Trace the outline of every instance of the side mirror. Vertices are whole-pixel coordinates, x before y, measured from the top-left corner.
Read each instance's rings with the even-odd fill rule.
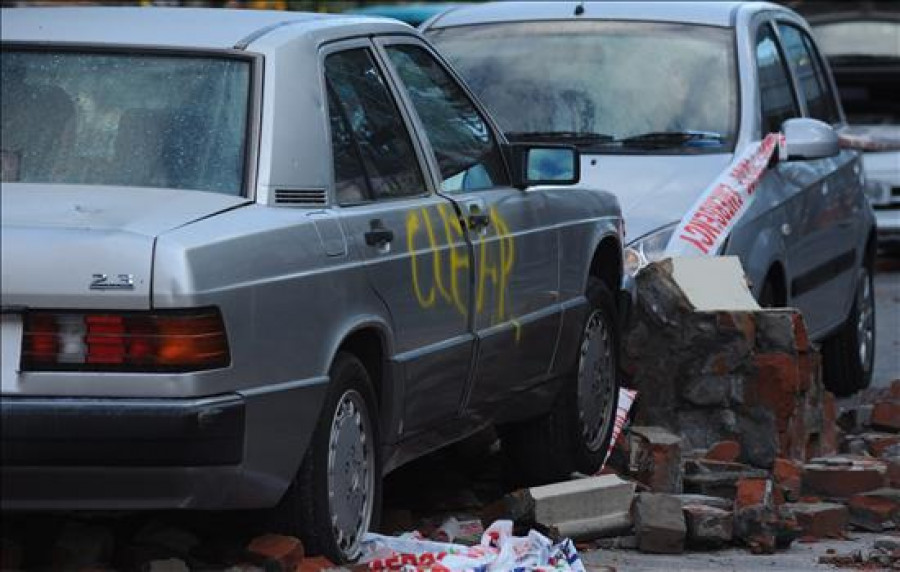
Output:
[[[809,160],[826,158],[838,155],[840,151],[838,137],[834,129],[829,125],[819,120],[808,118],[793,118],[785,121],[782,125],[782,132],[785,138],[785,148],[788,161],[797,160]]]
[[[521,190],[537,185],[574,185],[580,181],[580,154],[574,146],[561,145],[525,144],[516,143],[507,145],[505,150],[510,164],[512,179],[512,186]]]

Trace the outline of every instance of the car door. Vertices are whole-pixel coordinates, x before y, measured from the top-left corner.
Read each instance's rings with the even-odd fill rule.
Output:
[[[367,275],[374,289],[387,306],[392,321],[394,340],[394,378],[403,384],[398,393],[403,399],[402,420],[395,431],[401,438],[455,416],[469,378],[474,349],[474,338],[468,325],[471,293],[469,246],[460,230],[452,202],[436,194],[424,174],[421,149],[410,134],[409,126],[377,62],[368,39],[332,45],[324,54],[325,90],[328,103],[334,166],[334,190],[345,232],[366,263]]]
[[[803,190],[805,198],[803,211],[798,219],[788,222],[799,235],[795,250],[791,254],[791,268],[789,291],[791,303],[802,310],[811,332],[820,332],[841,322],[846,314],[844,307],[854,289],[859,227],[856,213],[859,160],[855,151],[843,150],[837,156],[820,159],[785,162],[781,172]],[[804,116],[815,118],[834,126],[841,123],[839,108],[823,64],[808,34],[798,26],[789,22],[777,22],[779,42],[790,70]]]
[[[395,79],[403,88],[433,155],[432,169],[438,179],[441,193],[453,201],[465,226],[465,233],[473,247],[473,267],[472,328],[478,339],[477,361],[470,402],[478,406],[488,405],[545,378],[549,372],[560,324],[558,230],[552,221],[546,195],[538,189],[523,191],[511,187],[508,172],[494,129],[455,77],[425,44],[413,38],[395,38],[378,41],[386,58],[391,63]]]

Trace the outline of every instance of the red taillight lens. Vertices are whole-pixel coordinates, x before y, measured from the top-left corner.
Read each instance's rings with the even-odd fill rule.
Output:
[[[228,366],[230,359],[226,333],[220,313],[213,308],[199,311],[182,311],[147,313],[61,313],[29,312],[25,319],[22,365],[24,370],[170,371],[193,371]]]
[[[58,355],[58,327],[55,317],[51,315],[33,314],[28,314],[24,321],[23,356],[37,364],[55,363]]]

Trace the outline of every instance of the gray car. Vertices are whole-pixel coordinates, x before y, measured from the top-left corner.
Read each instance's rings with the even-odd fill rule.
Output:
[[[577,188],[579,155],[574,146],[509,145],[454,74],[413,28],[395,21],[276,12],[139,8],[25,9],[2,11],[2,506],[4,510],[272,508],[276,524],[304,538],[307,549],[342,561],[356,556],[361,535],[378,522],[381,476],[409,460],[496,423],[506,449],[527,479],[544,480],[575,470],[595,471],[605,455],[617,396],[617,340],[623,269],[622,218],[614,195]]]
[[[614,191],[623,206],[629,244],[626,253],[631,272],[666,253],[676,227],[722,172],[732,169],[769,134],[783,132],[785,153],[775,155],[760,179],[747,186],[754,199],[736,225],[718,229],[727,240],[713,252],[739,256],[757,299],[766,306],[793,306],[801,309],[813,338],[822,344],[825,382],[834,392],[844,395],[866,386],[871,379],[874,345],[873,263],[876,245],[874,217],[861,188],[863,177],[859,152],[839,148],[835,131],[846,124],[828,67],[817,49],[806,22],[791,10],[765,2],[504,2],[456,8],[427,22],[422,28],[490,110],[511,141],[572,142],[582,150],[582,184]]]

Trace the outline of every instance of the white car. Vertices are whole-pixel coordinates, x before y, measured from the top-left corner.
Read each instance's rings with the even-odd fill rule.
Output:
[[[783,134],[785,154],[775,156],[759,178],[742,186],[749,205],[739,218],[727,204],[717,204],[692,236],[709,244],[704,254],[738,255],[759,301],[766,306],[793,306],[802,311],[813,339],[822,344],[825,384],[837,394],[848,394],[869,384],[873,367],[875,313],[872,280],[876,243],[874,215],[862,191],[863,173],[859,151],[839,148],[837,132],[847,124],[825,61],[821,58],[806,22],[797,13],[776,4],[761,2],[497,2],[453,9],[424,24],[425,35],[444,53],[492,113],[511,141],[567,142],[581,148],[583,186],[611,190],[621,201],[627,232],[627,254],[633,266],[667,255],[672,240],[687,240],[683,233],[707,197],[714,201],[724,173],[739,174],[744,160]]]

